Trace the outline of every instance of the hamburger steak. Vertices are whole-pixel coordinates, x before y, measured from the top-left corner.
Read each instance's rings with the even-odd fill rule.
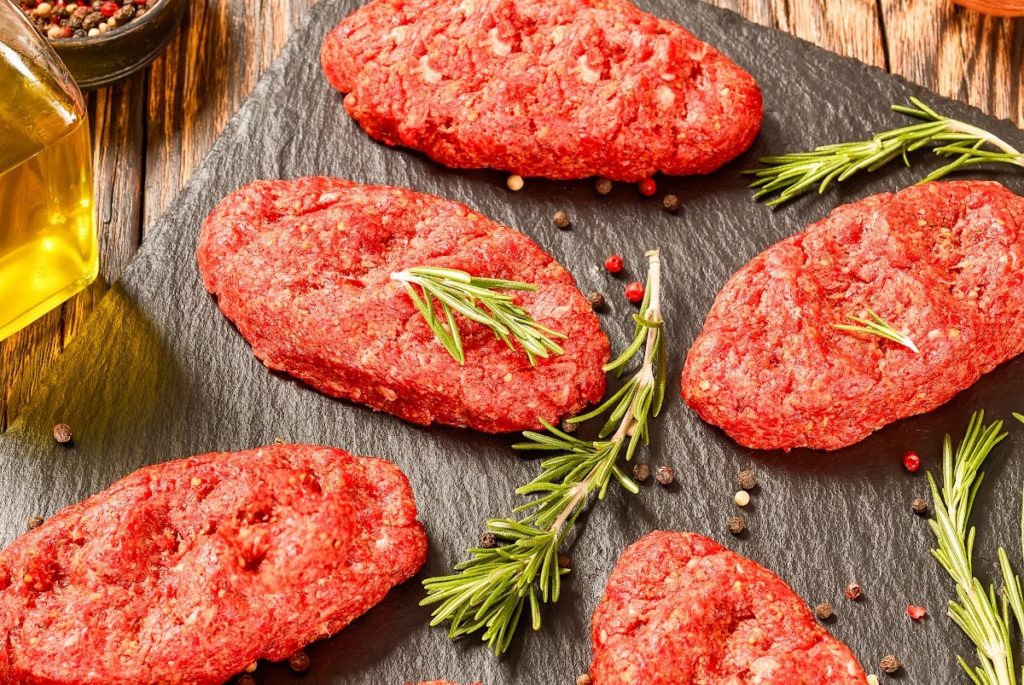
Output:
[[[763,449],[817,448],[831,450],[854,444],[890,422],[937,408],[998,365],[1024,351],[1024,200],[993,181],[936,182],[871,197],[836,209],[828,217],[761,253],[734,275],[718,295],[687,358],[682,377],[682,397],[704,420],[720,426],[741,445]],[[909,337],[921,352],[876,336],[839,330],[834,324],[850,324],[849,315],[866,317],[869,310]]]
[[[866,675],[849,648],[834,638],[816,622],[806,604],[781,579],[763,567],[728,550],[713,541],[692,533],[652,532],[626,549],[613,570],[592,621],[592,685],[737,685],[747,683],[765,685],[866,685]]]
[[[197,256],[206,287],[217,296],[220,308],[251,344],[255,355],[271,368],[288,372],[329,395],[346,398],[424,425],[436,422],[491,432],[517,431],[540,427],[539,417],[554,423],[601,398],[606,384],[602,367],[609,357],[609,344],[587,299],[578,290],[571,275],[525,235],[496,223],[455,202],[398,188],[360,185],[344,180],[319,177],[287,181],[253,182],[225,198],[205,222]],[[533,367],[520,346],[510,349],[487,328],[457,314],[466,356],[461,366],[438,341],[400,283],[390,279],[391,273],[415,266],[450,267],[481,276],[522,281],[535,285],[538,291],[516,293],[516,300],[540,323],[569,336],[560,342],[565,354],[538,359]]]
[[[709,173],[747,149],[759,130],[763,112],[761,94],[751,75],[677,24],[647,14],[624,0],[376,0],[354,12],[328,35],[322,47],[321,64],[329,82],[346,95],[343,106],[370,136],[387,144],[413,148],[448,166],[460,168],[495,168],[527,176],[570,179],[597,176],[636,182],[657,172],[676,175]]]
[[[380,459],[355,457],[340,449],[302,445],[276,445],[244,452],[207,454],[140,469],[89,499],[69,507],[0,552],[0,682],[21,685],[67,685],[220,684],[259,659],[282,660],[313,641],[334,634],[383,599],[389,589],[411,577],[425,562],[427,542],[407,479],[394,465]]]

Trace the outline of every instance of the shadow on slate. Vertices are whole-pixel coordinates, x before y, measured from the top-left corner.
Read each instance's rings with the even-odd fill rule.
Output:
[[[1022,131],[871,68],[696,1],[640,0],[643,8],[678,21],[752,71],[764,89],[768,117],[753,150],[711,177],[661,179],[660,191],[679,194],[685,209],[674,217],[624,184],[600,198],[589,181],[571,183],[530,180],[520,194],[506,191],[503,173],[450,171],[419,155],[374,144],[344,113],[339,97],[320,75],[318,54],[323,35],[355,6],[345,0],[320,2],[239,111],[192,180],[151,232],[137,259],[59,361],[49,381],[0,442],[0,529],[4,545],[23,531],[27,516],[51,514],[144,465],[212,450],[239,450],[282,439],[335,445],[392,459],[410,476],[432,542],[426,573],[445,573],[475,541],[485,518],[511,510],[514,487],[531,479],[537,467],[509,450],[512,441],[449,428],[423,429],[323,395],[263,368],[202,286],[193,257],[202,220],[222,196],[249,180],[326,173],[368,183],[395,184],[459,200],[532,236],[575,274],[582,291],[604,290],[611,305],[602,317],[615,349],[622,349],[632,329],[622,285],[641,276],[645,249],[663,249],[671,388],[648,460],[675,465],[680,486],[671,492],[649,485],[635,498],[615,488],[585,521],[563,601],[545,612],[543,633],[523,633],[505,659],[495,659],[475,639],[451,643],[442,629],[429,629],[418,580],[408,583],[338,636],[311,646],[313,666],[302,682],[396,684],[439,677],[491,685],[571,683],[589,665],[589,620],[610,569],[625,546],[656,527],[704,533],[777,572],[808,602],[832,601],[838,617],[828,628],[852,647],[870,673],[884,654],[895,653],[906,663],[901,682],[919,684],[965,682],[953,655],[972,651],[944,613],[953,589],[927,553],[931,542],[925,522],[909,513],[909,501],[927,491],[923,473],[909,477],[899,460],[907,448],[922,453],[925,469],[936,468],[943,433],[959,433],[976,407],[1003,418],[1024,407],[1024,359],[1005,365],[938,411],[893,425],[860,444],[837,453],[753,453],[697,419],[679,400],[679,375],[685,355],[715,294],[731,273],[764,248],[822,216],[837,204],[910,184],[936,165],[924,155],[915,169],[876,175],[774,212],[752,201],[740,172],[764,153],[801,150],[907,123],[887,107],[911,95],[992,130],[1021,148]],[[1024,429],[1017,429],[995,455],[977,508],[979,573],[993,571],[996,544],[1007,544],[1018,561],[1019,487],[1024,477]],[[749,537],[734,540],[725,531],[738,469],[755,466],[762,486],[748,515]],[[49,432],[57,420],[72,424],[76,442],[70,450],[54,445]],[[283,666],[263,665],[256,679],[269,684],[297,681]],[[600,268],[605,254],[622,253],[628,271],[614,280]],[[549,217],[560,208],[574,218],[572,231],[554,230]],[[915,625],[904,614],[908,602],[927,606],[930,618]],[[843,600],[843,588],[854,579],[865,588],[863,602]],[[1021,194],[1021,177],[991,174]]]

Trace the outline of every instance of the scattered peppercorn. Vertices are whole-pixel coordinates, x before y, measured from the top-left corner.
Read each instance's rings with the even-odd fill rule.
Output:
[[[564,554],[559,554],[557,559],[559,568],[566,569],[571,568],[571,560],[569,556]]]
[[[746,528],[744,516],[733,516],[728,519],[728,529],[730,533],[737,536],[743,533]]]
[[[524,186],[524,180],[519,174],[513,174],[508,177],[506,183],[508,188],[514,192],[520,191]]]
[[[574,434],[578,430],[579,424],[568,419],[564,419],[560,425],[561,430],[566,433],[570,434]]]
[[[853,601],[860,599],[863,593],[861,586],[853,581],[852,583],[848,584],[845,590],[845,595],[848,600]]]
[[[256,685],[256,681],[254,677],[248,674],[243,674],[238,677],[236,681],[237,685]]]
[[[668,194],[663,199],[663,208],[670,213],[677,213],[681,207],[681,201],[676,195]]]
[[[258,663],[259,662],[255,661],[251,663],[244,669],[246,673],[252,673],[256,671],[258,667]]]
[[[576,685],[591,685],[592,680],[589,674],[582,674],[577,677],[576,682],[575,680]]]
[[[900,670],[901,666],[900,660],[894,655],[887,655],[881,659],[880,666],[883,671],[888,674],[893,674]]]
[[[603,309],[605,305],[605,298],[602,293],[598,292],[593,292],[588,296],[588,300],[592,307],[595,311]]]
[[[757,480],[755,472],[750,469],[744,469],[738,473],[736,483],[743,490],[749,491],[754,489],[757,485]]]
[[[496,538],[494,534],[488,531],[482,534],[480,538],[480,547],[489,549],[497,546],[497,542]]]
[[[904,454],[902,461],[904,468],[911,473],[916,473],[919,469],[921,465],[920,457],[914,451],[909,451]]]
[[[925,607],[914,605],[908,605],[907,610],[907,614],[913,621],[919,621],[926,617],[927,611]]]
[[[660,485],[667,486],[672,484],[675,479],[675,471],[671,466],[665,465],[661,465],[656,469],[655,478]]]
[[[826,621],[834,617],[834,607],[829,603],[820,603],[815,606],[814,611],[816,617],[822,621]]]
[[[630,282],[625,289],[625,296],[627,300],[635,304],[638,304],[642,302],[644,298],[645,291],[643,283],[639,282]]]
[[[296,673],[303,673],[309,669],[310,665],[310,658],[306,652],[302,651],[299,651],[288,658],[288,665],[291,670]]]
[[[751,500],[750,493],[744,490],[740,490],[735,493],[734,497],[734,501],[737,506],[744,507],[748,506]]]
[[[40,516],[36,515],[29,518],[26,525],[27,530],[31,530],[39,527],[44,522],[44,518]]]
[[[927,501],[920,497],[917,497],[912,500],[911,504],[911,508],[914,513],[919,515],[923,515],[927,513],[929,508]]]
[[[614,254],[607,257],[604,263],[604,267],[609,273],[616,274],[622,271],[624,267],[624,263],[620,255]]]
[[[52,434],[55,441],[60,444],[65,445],[69,444],[72,440],[73,436],[71,428],[68,424],[62,423],[58,423],[53,428]]]
[[[595,183],[595,187],[597,192],[602,195],[606,195],[610,193],[612,189],[613,185],[610,179],[603,178],[599,178]]]
[[[879,685],[879,680],[876,674],[869,674],[867,677],[867,681],[868,685]]]
[[[650,476],[650,468],[649,464],[642,462],[636,463],[633,468],[633,474],[635,479],[639,482],[645,482]]]
[[[657,190],[656,182],[651,178],[644,178],[639,184],[639,192],[643,195],[649,197],[654,195]]]
[[[566,212],[559,210],[553,214],[552,220],[555,226],[560,229],[567,229],[571,227],[571,220]]]

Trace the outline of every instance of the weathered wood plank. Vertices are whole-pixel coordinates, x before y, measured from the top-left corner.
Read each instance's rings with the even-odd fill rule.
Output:
[[[892,71],[941,94],[961,99],[991,114],[1010,119],[1020,126],[1024,124],[1024,20],[991,18],[944,2],[921,2],[917,0],[880,0],[883,11],[883,21],[888,42],[890,65]]]
[[[315,0],[284,0],[252,2],[248,0],[213,0],[194,4],[183,28],[151,69],[147,108],[150,127],[147,140],[144,227],[163,214],[168,204],[187,181],[231,117],[250,92],[260,75],[277,55],[298,22]]]
[[[885,49],[877,3],[873,0],[845,0],[841,2],[826,2],[819,0],[708,0],[711,4],[733,10],[753,21],[791,33],[822,47],[879,67],[885,67]]]

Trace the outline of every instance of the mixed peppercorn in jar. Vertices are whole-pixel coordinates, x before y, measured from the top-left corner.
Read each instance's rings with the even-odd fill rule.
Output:
[[[161,0],[97,0],[80,2],[68,2],[64,0],[27,0],[19,3],[21,8],[35,26],[43,35],[52,40],[98,36],[126,24],[134,19],[142,16]]]

